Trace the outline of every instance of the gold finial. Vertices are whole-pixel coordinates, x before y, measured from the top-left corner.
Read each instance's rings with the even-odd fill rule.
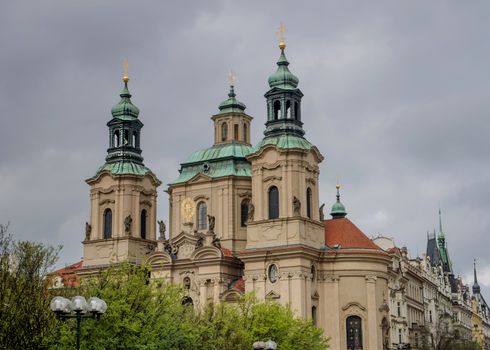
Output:
[[[230,70],[230,71],[228,75],[228,81],[230,86],[234,86],[235,84],[236,76],[234,72],[232,71],[234,70]]]
[[[284,36],[285,31],[285,27],[282,22],[281,22],[277,33],[279,41],[279,48],[282,50],[284,50],[286,46]]]
[[[129,81],[128,70],[129,66],[128,61],[129,60],[125,59],[123,61],[124,74],[123,79],[124,83],[127,83]]]
[[[339,178],[337,175],[336,186],[337,187],[335,188],[340,189]]]

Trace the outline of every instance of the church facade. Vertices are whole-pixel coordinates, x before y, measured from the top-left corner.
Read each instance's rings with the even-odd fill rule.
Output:
[[[250,139],[253,117],[245,112],[246,106],[237,99],[233,82],[226,100],[219,104],[218,113],[211,116],[214,143],[208,148],[194,152],[181,165],[178,176],[166,187],[169,203],[168,223],[156,218],[158,188],[162,183],[152,171],[144,165],[140,141],[143,124],[139,117],[139,109],[132,103],[126,74],[120,102],[112,108],[112,118],[107,124],[109,131],[109,145],[105,162],[87,182],[90,187],[90,218],[86,225],[83,266],[76,271],[80,276],[93,274],[111,264],[126,261],[136,264],[148,263],[152,265],[151,279],[163,279],[183,285],[186,295],[185,302],[200,308],[207,303],[234,302],[244,293],[254,292],[259,299],[271,300],[290,305],[296,315],[311,320],[329,336],[331,349],[393,349],[394,344],[391,327],[389,282],[393,279],[393,254],[379,247],[348,219],[346,210],[340,199],[340,186],[330,212],[331,218],[325,218],[324,205],[319,197],[319,179],[320,165],[325,159],[320,150],[305,137],[308,121],[301,108],[303,94],[298,87],[299,80],[290,70],[282,41],[276,70],[268,79],[270,89],[265,94],[265,127],[263,138],[254,146]]]

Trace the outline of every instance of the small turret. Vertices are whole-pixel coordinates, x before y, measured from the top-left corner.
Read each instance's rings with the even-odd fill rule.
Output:
[[[333,219],[343,218],[346,217],[347,213],[345,207],[340,201],[340,185],[338,182],[336,185],[337,193],[336,198],[337,198],[335,203],[332,207],[330,215],[331,215]]]

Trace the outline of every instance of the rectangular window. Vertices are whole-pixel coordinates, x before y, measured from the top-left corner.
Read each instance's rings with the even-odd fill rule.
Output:
[[[237,140],[239,139],[239,126],[238,124],[234,124],[234,139]]]

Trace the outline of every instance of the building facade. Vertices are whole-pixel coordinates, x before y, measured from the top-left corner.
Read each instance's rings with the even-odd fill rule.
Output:
[[[86,224],[83,262],[76,272],[80,276],[92,274],[112,264],[124,261],[152,265],[151,278],[165,280],[183,285],[186,294],[185,302],[200,308],[209,303],[234,302],[244,293],[253,291],[260,300],[271,300],[290,305],[297,316],[311,320],[331,337],[330,349],[355,350],[395,349],[407,343],[418,349],[431,331],[427,321],[437,319],[442,306],[441,281],[449,280],[443,265],[410,261],[407,252],[385,244],[390,240],[370,240],[347,216],[346,209],[340,199],[340,185],[330,212],[331,218],[325,218],[324,209],[319,193],[320,165],[326,160],[319,149],[305,137],[308,116],[302,114],[302,91],[298,88],[299,80],[290,70],[285,53],[285,45],[282,41],[276,70],[268,79],[270,89],[265,94],[265,127],[263,139],[253,146],[250,139],[253,117],[245,112],[247,106],[238,100],[233,81],[226,99],[218,107],[218,113],[211,116],[214,143],[208,148],[194,152],[181,165],[178,176],[166,187],[169,203],[168,225],[156,217],[157,190],[161,183],[154,173],[144,165],[140,143],[143,124],[139,117],[139,110],[132,102],[128,87],[129,78],[125,76],[121,99],[112,109],[112,119],[107,123],[109,143],[105,162],[87,182],[90,187],[90,219]],[[480,315],[480,299],[475,299],[473,315]]]

